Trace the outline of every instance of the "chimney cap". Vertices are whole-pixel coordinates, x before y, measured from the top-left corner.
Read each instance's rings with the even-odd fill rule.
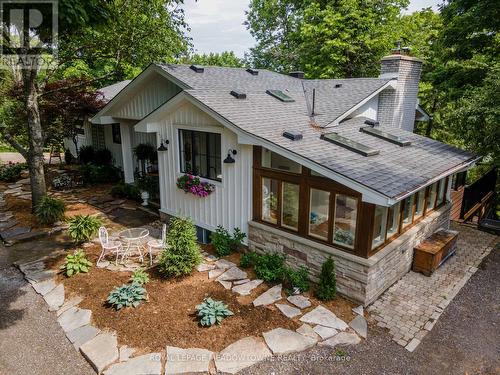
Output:
[[[295,78],[303,79],[304,77],[304,72],[302,71],[293,71],[289,73],[289,75]]]

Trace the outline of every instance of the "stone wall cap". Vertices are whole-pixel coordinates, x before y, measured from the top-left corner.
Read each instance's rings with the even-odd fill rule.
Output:
[[[393,55],[389,55],[382,58],[381,61],[398,60],[414,61],[415,62],[420,63],[424,63],[424,60],[421,59],[413,56],[398,54],[391,54]]]

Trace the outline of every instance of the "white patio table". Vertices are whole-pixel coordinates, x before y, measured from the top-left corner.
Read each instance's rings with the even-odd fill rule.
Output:
[[[130,228],[119,232],[118,236],[125,244],[125,250],[122,257],[122,262],[125,262],[126,258],[131,254],[134,248],[139,254],[139,259],[142,263],[144,259],[143,256],[144,252],[147,251],[145,244],[147,241],[149,234],[149,230],[145,228]]]

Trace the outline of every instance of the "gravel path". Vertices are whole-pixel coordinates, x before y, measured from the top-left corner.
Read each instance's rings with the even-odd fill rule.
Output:
[[[335,350],[316,347],[297,356],[291,356],[285,360],[260,363],[240,373],[245,375],[312,374],[347,374],[406,375],[437,374],[442,375],[471,374],[500,374],[500,310],[500,249],[498,245],[482,263],[477,271],[446,309],[432,330],[424,339],[417,349],[412,354],[392,341],[386,330],[376,327],[370,328],[368,341],[346,350],[350,357],[350,362],[338,362],[334,360]]]
[[[13,250],[10,256],[6,256],[12,248],[6,248],[0,245],[0,374],[17,375],[35,374],[40,375],[61,375],[66,374],[91,375],[95,373],[81,355],[77,353],[65,336],[56,319],[55,313],[48,312],[46,303],[24,279],[19,271],[5,262],[12,259],[12,255],[17,253]],[[32,252],[22,251],[22,255],[29,258],[38,248],[38,242],[36,247],[31,243]]]

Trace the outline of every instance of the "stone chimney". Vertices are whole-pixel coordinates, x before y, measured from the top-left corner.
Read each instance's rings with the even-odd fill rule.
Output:
[[[380,93],[378,107],[378,120],[382,126],[394,127],[413,132],[415,119],[415,114],[417,103],[418,88],[423,61],[417,58],[400,53],[409,51],[403,48],[394,50],[392,55],[384,57],[381,62],[381,71],[380,78],[388,78],[397,80],[394,89],[389,88]]]

